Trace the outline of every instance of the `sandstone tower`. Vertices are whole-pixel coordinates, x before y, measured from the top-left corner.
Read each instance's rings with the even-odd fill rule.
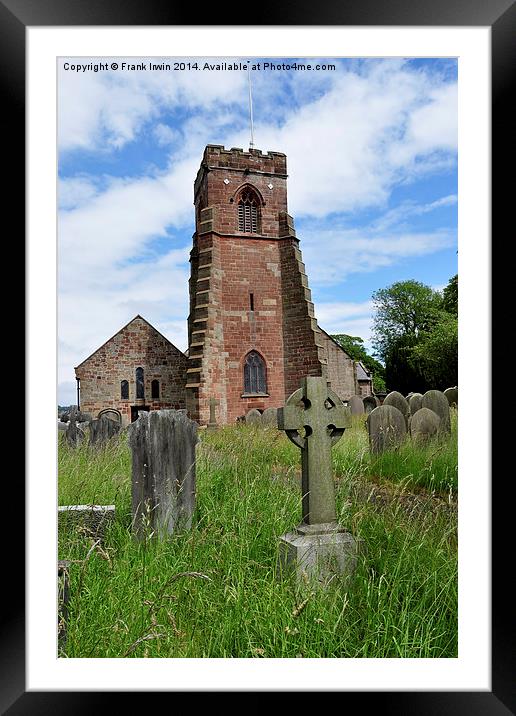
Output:
[[[217,399],[217,422],[232,423],[252,408],[264,409],[283,405],[286,397],[300,386],[302,377],[326,375],[326,354],[314,314],[314,308],[292,218],[287,212],[287,176],[286,155],[276,152],[263,153],[259,150],[226,149],[222,146],[207,145],[194,185],[194,197],[196,226],[191,254],[190,311],[188,322],[189,349],[186,388],[186,404],[190,417],[202,424],[209,422],[209,399]]]

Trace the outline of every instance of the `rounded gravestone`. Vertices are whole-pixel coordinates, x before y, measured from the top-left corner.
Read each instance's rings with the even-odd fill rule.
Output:
[[[438,433],[440,424],[440,418],[435,412],[426,407],[422,407],[413,414],[410,421],[410,434],[413,441],[421,443],[425,442]]]
[[[420,393],[412,393],[408,399],[409,409],[410,415],[414,415],[417,411],[421,409],[422,405],[422,401],[423,395]]]
[[[422,407],[428,408],[438,415],[440,419],[439,432],[451,432],[450,412],[448,400],[442,391],[435,390],[430,390],[425,393],[422,400]]]
[[[108,408],[100,411],[97,417],[99,419],[103,417],[107,418],[117,423],[122,424],[122,417],[121,412],[117,410],[112,408]]]
[[[397,448],[405,438],[407,430],[405,417],[399,409],[392,405],[386,405],[384,404],[375,408],[367,417],[367,425],[369,436],[369,441],[371,453],[377,454]]]
[[[246,424],[257,425],[262,425],[262,415],[258,409],[252,409],[247,412],[245,420]]]
[[[272,426],[277,427],[277,408],[270,407],[270,408],[265,409],[261,416],[261,421],[263,425],[268,425]]]
[[[364,403],[362,397],[357,395],[353,395],[350,399],[348,403],[352,415],[360,415],[364,414]]]
[[[409,405],[407,401],[403,395],[397,391],[391,391],[385,398],[382,405],[388,405],[396,407],[403,415],[406,423],[406,427],[408,427],[408,418],[410,413],[409,409]]]
[[[447,388],[444,392],[450,406],[458,407],[458,390],[457,386],[452,388]]]
[[[365,411],[368,414],[376,407],[380,405],[380,401],[374,396],[370,395],[363,398],[363,403]]]

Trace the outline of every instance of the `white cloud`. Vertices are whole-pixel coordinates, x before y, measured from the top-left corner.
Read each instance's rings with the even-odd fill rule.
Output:
[[[345,334],[362,338],[366,346],[368,346],[371,338],[371,329],[373,306],[372,301],[367,301],[363,302],[317,302],[315,306],[315,314],[319,324],[328,334]]]

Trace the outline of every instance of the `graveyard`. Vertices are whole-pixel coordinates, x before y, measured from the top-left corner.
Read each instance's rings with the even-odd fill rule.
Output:
[[[60,511],[58,556],[66,574],[66,602],[58,654],[63,658],[435,658],[457,657],[457,404],[434,422],[442,398],[430,391],[422,397],[410,396],[406,404],[417,404],[413,416],[395,394],[370,412],[350,410],[327,398],[330,426],[314,411],[314,394],[297,394],[276,417],[218,426],[214,420],[204,429],[173,411],[162,411],[178,430],[184,420],[195,455],[195,499],[179,502],[176,491],[174,519],[145,513],[141,508],[142,483],[150,494],[170,495],[170,488],[146,477],[153,460],[152,412],[128,429],[112,430],[96,423],[88,439],[76,440],[77,426],[59,432],[58,481]],[[348,535],[353,549],[353,567],[345,574],[333,573],[323,584],[301,569],[288,572],[282,568],[281,544],[295,544],[298,535],[322,534],[321,525],[339,525],[338,534]],[[65,506],[101,506],[87,520],[77,519],[80,511]],[[299,431],[300,398],[306,401],[302,421],[308,429]],[[320,429],[321,436],[311,453],[305,448]],[[186,447],[180,460],[192,461]]]

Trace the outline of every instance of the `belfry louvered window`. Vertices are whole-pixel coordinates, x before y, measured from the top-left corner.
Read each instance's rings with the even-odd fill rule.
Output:
[[[251,190],[244,190],[242,193],[238,202],[238,230],[242,232],[251,233],[258,233],[258,201],[256,196]]]
[[[244,392],[248,394],[259,393],[267,393],[265,361],[256,351],[251,351],[246,358],[244,366]]]

